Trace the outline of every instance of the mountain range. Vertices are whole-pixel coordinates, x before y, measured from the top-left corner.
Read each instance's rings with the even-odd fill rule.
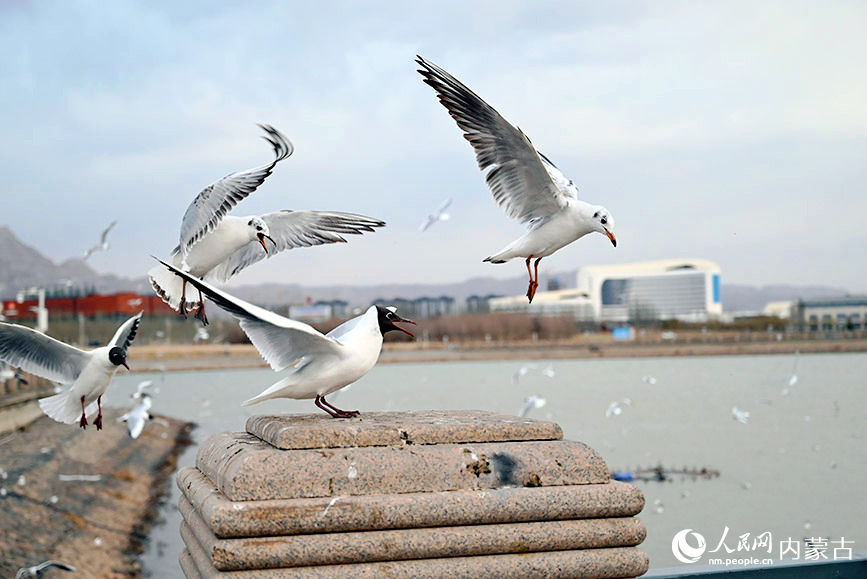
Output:
[[[424,296],[451,296],[461,303],[471,295],[520,295],[526,291],[526,276],[522,275],[510,278],[479,277],[460,282],[442,284],[424,283],[400,283],[369,286],[336,285],[324,286],[307,286],[273,283],[232,287],[230,291],[245,300],[264,305],[279,305],[304,303],[308,301],[342,299],[354,305],[366,305],[378,298],[391,299],[399,297],[412,299]],[[32,287],[58,288],[65,285],[81,288],[94,288],[100,293],[113,293],[121,291],[150,292],[150,284],[145,276],[138,278],[123,278],[113,275],[101,274],[92,268],[83,259],[73,258],[57,264],[32,247],[22,242],[8,226],[0,226],[0,299],[14,299],[18,291]],[[769,285],[760,287],[747,285],[723,283],[721,292],[724,311],[759,311],[770,301],[786,300],[845,295],[849,293],[844,289],[824,286]],[[552,276],[563,282],[561,288],[574,287],[577,270],[559,272]]]

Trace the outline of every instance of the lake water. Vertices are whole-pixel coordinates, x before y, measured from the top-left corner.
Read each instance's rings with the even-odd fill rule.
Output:
[[[753,356],[541,361],[513,384],[513,373],[529,361],[509,361],[379,365],[363,379],[332,400],[341,408],[362,410],[482,409],[516,415],[528,395],[539,394],[548,402],[528,416],[560,423],[566,438],[583,441],[600,452],[612,470],[662,465],[667,468],[706,467],[720,471],[719,478],[638,483],[648,503],[641,515],[649,534],[642,548],[650,555],[652,568],[679,566],[670,549],[673,535],[684,528],[703,534],[709,550],[716,548],[727,526],[726,546],[736,548],[740,535],[771,533],[774,551],[754,556],[779,559],[780,540],[820,537],[838,542],[843,538],[854,552],[867,552],[867,502],[864,491],[867,474],[867,354],[800,355],[797,384],[783,395],[795,356]],[[311,401],[277,400],[242,409],[239,404],[278,380],[271,370],[248,370],[119,375],[110,393],[110,403],[124,400],[140,380],[163,381],[152,412],[197,422],[194,438],[198,443],[218,431],[243,431],[247,417],[254,414],[320,412]],[[179,575],[177,559],[182,546],[179,534],[178,491],[172,482],[170,496],[153,531],[143,559],[144,571],[155,578]],[[180,458],[180,466],[194,465],[196,447],[189,447]],[[748,425],[733,419],[732,407],[750,412]],[[622,413],[608,417],[605,412],[614,401],[620,402]],[[726,557],[725,548],[705,557]],[[555,374],[551,378],[542,373],[550,364]],[[644,382],[642,376],[654,376],[656,384]]]

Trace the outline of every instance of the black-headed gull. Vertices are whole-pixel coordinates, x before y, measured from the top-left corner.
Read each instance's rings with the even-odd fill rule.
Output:
[[[315,399],[315,404],[335,418],[347,418],[359,415],[357,411],[345,411],[337,408],[325,401],[325,396],[359,380],[373,368],[379,356],[385,332],[397,330],[413,336],[410,332],[396,325],[401,322],[415,323],[397,316],[394,308],[372,306],[363,314],[347,321],[325,335],[308,325],[279,315],[236,298],[171,265],[161,262],[172,271],[186,280],[220,307],[238,318],[242,329],[267,363],[278,372],[294,366],[294,371],[255,397],[243,402],[244,407],[274,398]]]
[[[103,231],[101,235],[100,244],[99,244],[88,249],[83,256],[83,260],[87,260],[93,253],[100,251],[107,251],[110,247],[109,243],[107,239],[108,234],[112,228],[116,225],[117,221],[115,220]]]
[[[0,359],[27,372],[63,384],[72,384],[70,390],[39,400],[39,405],[47,415],[58,422],[73,424],[80,415],[79,426],[86,428],[88,415],[98,412],[95,424],[98,430],[102,430],[101,397],[109,386],[120,365],[129,369],[126,363],[127,353],[141,324],[141,312],[126,321],[116,332],[108,345],[91,351],[84,351],[26,327],[0,322]]]
[[[422,224],[420,228],[420,232],[425,232],[430,226],[439,221],[446,221],[450,219],[450,215],[444,211],[453,203],[453,199],[449,198],[440,206],[436,213],[428,215],[426,219]]]
[[[130,438],[137,439],[143,430],[147,421],[151,419],[150,409],[152,405],[151,397],[147,394],[138,392],[132,396],[138,400],[137,404],[131,409],[116,420],[119,422],[126,422]]]
[[[291,155],[294,149],[290,141],[272,126],[259,125],[267,134],[264,138],[272,145],[276,159],[264,166],[229,175],[204,189],[190,204],[182,220],[179,244],[171,254],[171,263],[199,278],[224,283],[250,265],[289,249],[346,241],[340,234],[360,234],[385,225],[383,221],[356,214],[324,211],[298,211],[284,210],[257,216],[238,217],[226,215],[232,208],[258,188],[270,174],[277,163]],[[182,315],[196,310],[196,317],[207,323],[201,296],[198,301],[187,301],[185,282],[158,265],[148,272],[152,286],[159,297]],[[274,245],[269,250],[266,239]]]
[[[480,169],[487,172],[486,180],[495,200],[505,211],[507,216],[528,224],[528,232],[498,252],[484,259],[485,262],[502,263],[517,257],[526,258],[526,265],[530,279],[527,296],[531,303],[538,287],[538,267],[540,260],[591,232],[603,233],[616,246],[612,219],[607,209],[578,200],[578,188],[544,155],[536,149],[522,131],[510,123],[477,95],[440,67],[418,56],[416,62],[423,68],[418,71],[436,92],[440,101],[464,132],[464,136],[474,148]],[[535,259],[535,277],[530,268],[530,261]]]
[[[16,574],[15,579],[26,579],[42,577],[45,572],[49,569],[54,568],[66,571],[76,572],[76,567],[62,562],[50,560],[34,566],[20,568]]]

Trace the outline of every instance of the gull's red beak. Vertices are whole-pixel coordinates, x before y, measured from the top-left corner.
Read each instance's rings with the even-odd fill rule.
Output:
[[[130,369],[126,362],[123,362],[122,364],[129,372],[130,370]]]
[[[403,322],[411,324],[416,325],[416,324],[413,320],[399,318],[392,323],[394,328],[403,332],[409,335],[414,338],[414,334],[403,328],[396,325],[394,322]]]
[[[267,254],[268,253],[268,249],[264,241],[266,236],[264,233],[259,232],[257,235],[259,241],[266,253]],[[274,241],[270,236],[267,236],[273,243]]]
[[[615,237],[613,233],[608,230],[607,228],[603,228],[607,236],[615,247],[617,246],[617,242]]]

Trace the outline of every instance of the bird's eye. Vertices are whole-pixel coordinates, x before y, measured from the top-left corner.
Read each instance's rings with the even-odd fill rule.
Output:
[[[594,212],[593,218],[598,218],[599,214],[598,210],[595,214]]]
[[[393,314],[390,312],[386,315],[387,319],[389,319],[393,318]]]

